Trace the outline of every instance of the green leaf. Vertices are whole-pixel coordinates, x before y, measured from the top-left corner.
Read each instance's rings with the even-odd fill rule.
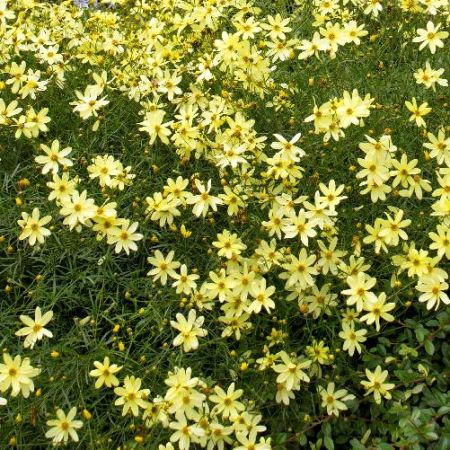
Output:
[[[352,446],[352,450],[365,450],[365,446],[358,440],[355,438],[351,440],[350,443]]]
[[[424,347],[427,354],[431,356],[432,355],[433,355],[435,351],[435,347],[432,341],[430,340],[426,340],[425,343]]]
[[[334,444],[333,440],[331,436],[327,434],[324,438],[324,446],[325,446],[327,450],[334,450]]]
[[[415,334],[418,342],[421,343],[422,343],[424,339],[429,333],[426,329],[421,326],[415,329]]]

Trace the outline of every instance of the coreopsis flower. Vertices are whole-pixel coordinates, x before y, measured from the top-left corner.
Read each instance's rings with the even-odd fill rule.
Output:
[[[76,430],[81,429],[83,425],[83,422],[79,420],[74,420],[78,409],[74,406],[66,415],[63,410],[59,409],[56,412],[57,419],[53,419],[46,422],[47,426],[52,427],[46,432],[45,437],[50,438],[55,445],[61,442],[67,443],[70,437],[74,442],[78,442],[79,438]]]
[[[153,281],[159,280],[164,287],[167,283],[168,276],[174,279],[176,278],[177,274],[175,270],[180,267],[180,263],[177,261],[173,261],[174,256],[174,252],[173,250],[168,253],[166,257],[158,250],[156,250],[153,257],[148,257],[147,260],[154,268],[147,273],[148,276],[153,276]]]
[[[386,293],[382,292],[376,299],[375,301],[369,300],[364,303],[363,309],[369,312],[360,318],[361,322],[365,322],[369,325],[375,322],[376,326],[376,330],[379,331],[380,327],[380,318],[388,322],[392,322],[395,318],[391,314],[387,313],[395,308],[395,303],[386,303]]]
[[[164,117],[166,113],[162,110],[157,110],[155,111],[147,112],[144,121],[140,122],[139,125],[143,125],[139,129],[140,131],[144,131],[149,134],[150,142],[150,146],[154,143],[157,137],[165,144],[169,144],[169,137],[172,133],[170,127],[174,121],[170,121],[163,123]]]
[[[191,447],[191,442],[196,441],[205,434],[205,430],[196,424],[195,423],[188,425],[186,417],[183,415],[176,416],[176,421],[172,421],[169,425],[170,429],[175,430],[172,434],[170,438],[170,442],[178,442],[178,446],[180,450],[188,450],[193,447]]]
[[[419,298],[419,302],[425,303],[428,310],[433,308],[438,309],[441,301],[446,305],[450,304],[450,299],[447,293],[449,288],[449,284],[445,281],[437,276],[424,275],[420,277],[418,283],[416,287],[417,290],[422,293]]]
[[[69,226],[70,230],[79,225],[87,225],[90,219],[95,217],[97,210],[93,199],[87,197],[87,191],[85,190],[80,194],[76,189],[69,199],[61,200],[61,205],[60,214],[64,216],[64,224]]]
[[[314,56],[319,57],[319,52],[323,52],[329,49],[329,45],[328,40],[324,39],[318,32],[315,32],[311,40],[302,39],[299,45],[298,49],[302,51],[299,53],[298,59],[302,60]]]
[[[24,347],[32,349],[37,341],[43,339],[44,336],[51,338],[53,337],[53,333],[44,327],[51,321],[53,315],[53,311],[47,311],[43,316],[40,307],[37,307],[35,311],[35,317],[33,320],[31,317],[24,315],[20,315],[20,320],[27,326],[20,329],[16,332],[16,336],[26,336],[24,343]]]
[[[435,250],[440,258],[445,257],[450,260],[450,228],[439,224],[436,228],[436,232],[430,232],[428,235],[433,242],[430,246],[430,249]]]
[[[299,147],[295,145],[299,140],[301,136],[301,133],[298,133],[292,137],[290,141],[289,141],[280,134],[273,134],[277,141],[271,144],[271,148],[281,151],[287,156],[295,158],[300,157],[305,155],[305,152]]]
[[[409,119],[409,121],[415,121],[418,127],[427,127],[423,117],[431,112],[432,108],[428,107],[428,103],[424,102],[418,106],[415,98],[413,96],[411,102],[405,100],[405,105],[412,114]]]
[[[66,172],[60,177],[56,174],[53,175],[53,180],[45,184],[51,189],[51,191],[48,197],[49,200],[55,200],[59,204],[65,202],[70,201],[70,197],[74,194],[77,184],[77,179],[69,179],[69,173]]]
[[[362,311],[365,303],[369,301],[375,301],[376,297],[374,293],[369,290],[376,284],[376,279],[369,276],[362,272],[354,276],[349,276],[346,281],[350,289],[343,290],[342,294],[349,296],[346,301],[349,306],[355,305],[358,312]]]
[[[37,242],[43,244],[46,237],[51,234],[50,230],[43,226],[50,222],[52,218],[48,215],[40,218],[40,212],[38,208],[34,208],[31,215],[25,212],[22,212],[22,219],[18,220],[17,224],[18,223],[22,230],[21,234],[19,236],[19,240],[28,239],[28,243],[33,246]]]
[[[435,158],[440,165],[446,162],[447,165],[450,166],[450,137],[446,137],[445,131],[441,128],[438,132],[437,137],[433,133],[428,133],[427,135],[429,142],[423,144],[424,147],[431,150],[430,155],[431,158]]]
[[[273,286],[266,287],[266,278],[262,278],[251,285],[250,290],[250,294],[253,299],[247,310],[248,312],[259,313],[263,307],[269,314],[275,307],[275,302],[271,298],[275,291],[275,287]]]
[[[214,389],[215,394],[209,396],[210,401],[216,404],[213,409],[214,413],[221,414],[223,418],[230,418],[231,420],[235,417],[241,412],[245,410],[245,405],[237,400],[244,394],[242,389],[235,390],[235,382],[231,383],[226,392],[219,386],[215,386]]]
[[[15,100],[6,105],[5,101],[1,98],[0,99],[0,125],[4,125],[8,123],[12,117],[20,113],[23,109],[19,107],[18,109],[18,102]]]
[[[257,437],[255,436],[240,434],[238,432],[237,438],[239,445],[236,447],[234,447],[234,450],[271,450],[272,448],[269,442],[265,442],[264,438],[261,438],[257,443]]]
[[[298,390],[301,381],[307,382],[311,381],[309,377],[303,369],[308,369],[311,365],[312,361],[295,357],[291,358],[285,351],[281,351],[279,355],[283,363],[272,366],[272,369],[279,374],[277,377],[277,383],[283,383],[288,390]]]
[[[230,216],[234,216],[238,214],[240,208],[245,208],[245,202],[246,198],[247,198],[245,194],[241,194],[241,189],[238,187],[234,188],[234,192],[228,185],[223,188],[224,193],[217,196],[222,200],[223,204],[228,206],[227,213]]]
[[[195,273],[188,274],[187,266],[184,263],[180,268],[180,274],[176,273],[171,277],[175,280],[171,287],[176,287],[176,294],[181,294],[182,293],[186,295],[190,295],[195,288],[196,290],[197,284],[195,280],[199,279],[199,275]]]
[[[107,186],[110,187],[112,183],[112,179],[118,175],[122,172],[122,165],[119,161],[115,160],[112,155],[98,155],[92,160],[92,164],[87,167],[87,170],[91,179],[95,179],[98,178],[99,183],[101,187]]]
[[[397,210],[395,213],[395,217],[391,217],[390,215],[386,213],[387,218],[382,224],[382,229],[379,234],[385,241],[388,245],[395,246],[399,245],[399,239],[407,240],[408,236],[403,229],[407,227],[411,224],[411,219],[403,219],[404,210]]]
[[[448,86],[448,80],[440,77],[444,72],[443,68],[436,70],[431,68],[430,64],[427,60],[425,69],[420,68],[414,73],[414,77],[416,80],[417,84],[423,84],[427,89],[431,87],[434,91],[436,84],[442,86]]]
[[[135,233],[140,223],[136,222],[130,224],[130,220],[125,220],[120,227],[113,230],[108,234],[108,244],[115,245],[115,253],[120,253],[123,249],[128,256],[131,250],[136,252],[137,246],[136,241],[142,240],[144,236],[139,233]]]
[[[314,255],[308,255],[305,248],[301,248],[298,258],[292,255],[290,257],[290,261],[281,266],[287,271],[280,274],[280,278],[287,279],[286,286],[289,287],[297,285],[304,289],[314,284],[313,276],[318,274],[315,264],[317,257]]]
[[[348,197],[341,195],[345,188],[344,184],[337,186],[335,180],[331,180],[327,187],[324,183],[320,183],[319,186],[320,192],[323,194],[318,198],[324,206],[334,212],[336,206],[338,206],[343,200]]]
[[[175,96],[179,96],[183,91],[177,86],[182,80],[182,76],[177,76],[176,72],[171,73],[167,70],[166,70],[162,79],[161,80],[160,85],[158,89],[159,92],[166,94],[169,101],[173,101]]]
[[[340,411],[344,411],[348,409],[348,408],[345,402],[355,399],[355,395],[347,393],[349,392],[345,389],[340,389],[335,391],[335,382],[329,382],[326,389],[321,386],[320,385],[318,389],[322,400],[322,407],[326,407],[328,415],[332,415],[339,416]]]
[[[97,377],[95,388],[98,389],[105,385],[108,387],[115,387],[119,385],[119,381],[115,374],[119,372],[122,368],[122,366],[118,366],[115,364],[111,364],[108,356],[106,356],[102,362],[96,361],[93,363],[96,369],[90,371],[89,375],[93,377]]]
[[[150,389],[140,389],[142,382],[142,380],[133,376],[126,376],[124,380],[123,385],[114,389],[114,392],[119,398],[115,400],[115,405],[119,406],[123,405],[122,416],[124,416],[130,411],[136,417],[139,415],[139,408],[146,409],[148,403],[146,400],[150,393]]]
[[[4,363],[0,363],[0,392],[5,392],[10,388],[12,389],[11,396],[14,397],[21,393],[24,398],[29,398],[30,392],[34,392],[34,384],[32,379],[41,373],[41,369],[35,368],[31,366],[29,357],[22,360],[20,355],[15,356],[14,359],[7,353],[3,353],[3,359]]]
[[[391,383],[385,383],[388,376],[388,371],[386,370],[382,371],[381,366],[378,365],[373,373],[368,368],[365,371],[368,381],[363,380],[361,383],[366,390],[365,396],[369,395],[372,393],[377,404],[381,404],[381,398],[391,399],[392,397],[391,393],[387,391],[394,389],[395,385]]]
[[[350,356],[354,355],[355,349],[360,355],[362,350],[360,343],[364,342],[368,339],[364,336],[367,334],[367,330],[363,329],[355,330],[353,322],[346,322],[342,321],[342,331],[339,332],[339,336],[344,340],[343,346],[343,350],[348,352]]]
[[[293,214],[288,216],[284,221],[284,225],[282,229],[285,234],[285,237],[289,239],[290,238],[298,237],[305,246],[308,246],[309,238],[314,238],[317,234],[314,228],[317,224],[316,220],[307,218],[307,214],[304,209],[301,209],[297,215]]]
[[[223,202],[220,198],[213,196],[209,193],[211,188],[211,180],[208,180],[206,187],[198,180],[196,178],[195,184],[200,194],[193,196],[187,200],[187,204],[194,205],[193,210],[193,214],[198,217],[202,216],[205,217],[210,207],[213,211],[217,211],[217,206]]]
[[[413,42],[420,43],[419,51],[428,46],[432,54],[436,53],[436,49],[444,47],[443,40],[447,38],[450,34],[446,31],[439,31],[441,24],[438,24],[436,27],[431,21],[427,21],[426,29],[418,29],[417,32],[418,36],[413,38]]]
[[[262,23],[261,26],[263,29],[268,31],[268,36],[273,40],[286,40],[286,33],[289,33],[292,29],[286,25],[288,25],[290,21],[290,18],[283,18],[280,14],[276,14],[274,18],[272,15],[267,16],[267,23]]]
[[[242,242],[240,238],[234,233],[230,233],[228,230],[224,229],[222,233],[217,233],[217,241],[212,242],[212,245],[218,249],[218,256],[224,256],[225,258],[230,259],[234,256],[238,255],[247,248]]]
[[[97,117],[98,115],[98,111],[109,103],[106,97],[98,98],[101,94],[101,90],[99,90],[97,86],[88,86],[85,90],[84,94],[78,91],[75,91],[78,100],[74,101],[69,104],[75,106],[74,112],[79,112],[81,119],[86,120],[92,116]]]
[[[197,349],[199,344],[198,337],[203,337],[207,335],[207,330],[202,327],[205,318],[202,316],[197,317],[196,311],[192,309],[189,311],[187,320],[181,313],[176,313],[176,321],[170,321],[171,326],[180,332],[175,338],[173,342],[174,347],[182,345],[185,352]]]

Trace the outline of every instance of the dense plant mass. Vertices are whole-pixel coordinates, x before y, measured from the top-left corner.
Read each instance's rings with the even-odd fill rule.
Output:
[[[1,296],[0,301],[0,448],[41,449],[62,446],[73,449],[230,449],[243,450],[298,449],[450,449],[449,342],[445,339],[450,328],[449,269],[450,245],[450,101],[447,79],[450,75],[450,6],[448,0],[0,0],[0,169],[2,188],[0,207]]]

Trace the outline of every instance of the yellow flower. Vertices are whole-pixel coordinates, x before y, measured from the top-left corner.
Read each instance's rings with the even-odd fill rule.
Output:
[[[388,376],[388,371],[386,370],[382,371],[381,367],[377,366],[374,372],[371,372],[368,368],[365,371],[368,381],[360,381],[366,390],[365,396],[373,393],[376,404],[381,404],[381,397],[388,399],[392,398],[391,394],[387,391],[394,389],[395,385],[390,383],[384,383]]]
[[[432,54],[436,53],[436,49],[444,47],[442,40],[447,38],[449,34],[447,31],[439,31],[441,24],[438,24],[436,27],[431,21],[427,21],[426,29],[417,29],[418,36],[413,39],[413,43],[414,42],[420,43],[419,50],[421,50],[427,46],[429,47]]]
[[[16,332],[16,336],[26,336],[24,343],[24,347],[32,349],[37,340],[41,340],[45,336],[52,338],[53,334],[49,330],[44,327],[49,323],[53,316],[53,311],[49,311],[42,315],[40,307],[37,307],[35,311],[35,316],[34,321],[31,317],[23,315],[20,316],[20,320],[27,326],[20,329]]]
[[[450,300],[446,292],[449,288],[449,284],[442,279],[437,276],[422,276],[419,281],[416,287],[417,290],[422,293],[419,298],[419,302],[426,302],[426,306],[428,310],[432,309],[435,305],[436,309],[439,307],[441,301],[446,305],[450,305]]]
[[[339,332],[339,336],[344,340],[343,346],[343,350],[348,352],[350,356],[354,355],[355,349],[360,355],[362,350],[360,343],[364,342],[367,340],[365,336],[367,333],[366,329],[355,330],[353,321],[349,323],[345,322],[342,322],[342,331]]]
[[[13,360],[8,353],[4,353],[3,358],[4,364],[0,364],[0,392],[5,392],[10,388],[12,389],[11,396],[16,397],[20,392],[24,398],[29,398],[30,392],[34,392],[34,384],[32,378],[33,378],[40,374],[41,370],[31,366],[29,358],[24,358],[23,361],[20,355],[15,356]]]
[[[153,281],[160,280],[162,285],[165,286],[167,283],[167,277],[176,278],[177,274],[174,270],[180,267],[180,263],[177,261],[173,261],[174,255],[174,250],[170,251],[166,257],[158,250],[156,250],[153,257],[148,257],[146,261],[156,268],[150,270],[147,274],[149,276],[153,276]]]
[[[19,241],[20,240],[28,239],[28,243],[33,246],[36,242],[43,244],[46,237],[51,234],[50,230],[43,226],[51,221],[51,216],[48,215],[40,219],[40,213],[38,208],[34,208],[32,212],[31,217],[27,212],[22,212],[22,219],[18,221],[19,226],[23,229],[19,237]]]
[[[241,251],[246,249],[246,245],[242,243],[241,239],[235,233],[231,233],[225,228],[222,233],[217,234],[217,241],[212,242],[212,245],[218,249],[218,256],[223,256],[228,259],[230,259],[234,256],[239,255]]]
[[[142,380],[133,376],[125,376],[123,387],[116,387],[114,390],[115,394],[120,397],[114,402],[116,406],[123,405],[122,414],[124,417],[130,410],[133,415],[137,417],[139,412],[139,408],[146,409],[147,405],[146,399],[150,393],[150,389],[140,389]]]
[[[82,428],[83,424],[81,420],[74,420],[75,416],[76,416],[77,408],[73,407],[66,415],[63,410],[59,409],[56,412],[57,419],[53,419],[46,422],[47,426],[52,427],[46,432],[45,437],[53,439],[52,442],[56,444],[60,442],[68,442],[69,436],[74,442],[78,442],[79,438],[76,430]]]
[[[272,366],[272,369],[279,374],[276,379],[277,383],[283,384],[287,390],[299,390],[301,381],[308,382],[310,381],[309,376],[305,373],[303,369],[308,369],[311,365],[312,361],[298,358],[291,358],[285,351],[281,351],[279,355],[283,363]]]
[[[100,389],[104,384],[108,387],[115,387],[119,385],[119,381],[115,375],[118,372],[122,369],[122,366],[118,366],[115,364],[110,364],[109,357],[106,356],[102,363],[98,361],[94,361],[94,365],[96,369],[90,371],[89,375],[93,377],[97,377],[95,388]]]
[[[418,106],[415,98],[413,96],[411,102],[405,100],[405,105],[412,114],[409,119],[409,121],[415,121],[418,127],[427,127],[423,117],[431,112],[432,108],[428,107],[428,103],[424,102]]]
[[[209,398],[210,401],[216,404],[213,409],[214,413],[221,414],[223,418],[228,418],[232,419],[237,416],[240,411],[245,411],[245,405],[237,400],[244,394],[242,389],[235,390],[235,382],[231,383],[226,392],[219,386],[215,386],[214,391],[216,395],[210,395]]]
[[[329,382],[326,389],[320,386],[319,391],[322,401],[322,407],[326,407],[328,415],[332,415],[339,416],[340,411],[344,411],[348,409],[347,405],[343,402],[349,401],[355,399],[355,396],[352,394],[348,394],[348,391],[346,389],[342,389],[335,391],[335,383]]]
[[[199,344],[197,337],[203,337],[207,335],[207,330],[203,329],[202,326],[204,322],[204,317],[202,316],[196,317],[196,310],[190,310],[188,314],[188,320],[180,313],[176,314],[176,321],[170,321],[171,326],[180,332],[175,338],[173,342],[173,346],[178,346],[183,345],[183,350],[186,352],[197,349]]]
[[[379,331],[380,327],[380,318],[390,322],[394,320],[394,316],[388,313],[395,308],[395,303],[386,303],[386,295],[383,291],[376,299],[375,301],[369,300],[365,302],[364,306],[364,310],[369,312],[360,318],[361,322],[365,322],[370,325],[375,322],[376,326],[376,330]]]
[[[143,235],[139,233],[135,233],[139,225],[137,221],[130,225],[129,220],[124,220],[120,228],[116,228],[111,231],[108,235],[108,244],[115,245],[115,253],[120,253],[123,249],[129,256],[130,250],[135,251],[137,250],[137,246],[135,242],[143,239]]]

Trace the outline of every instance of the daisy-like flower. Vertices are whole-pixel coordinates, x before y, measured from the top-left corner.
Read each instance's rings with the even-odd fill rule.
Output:
[[[446,258],[450,260],[450,228],[442,225],[438,225],[435,232],[430,232],[428,235],[433,242],[430,246],[430,249],[436,250],[439,257],[441,258],[445,255]]]
[[[89,375],[93,377],[97,377],[95,388],[98,389],[105,385],[108,387],[115,387],[119,385],[119,381],[115,374],[119,372],[122,368],[122,366],[118,366],[115,364],[110,364],[110,359],[106,356],[102,362],[96,361],[93,363],[96,369],[90,371]]]
[[[137,221],[130,225],[129,219],[127,220],[121,225],[123,227],[112,230],[110,234],[108,234],[108,244],[115,245],[115,253],[120,253],[123,249],[129,256],[130,250],[135,251],[137,250],[137,246],[135,242],[143,239],[143,235],[139,233],[135,233],[139,225]]]
[[[373,393],[376,404],[381,404],[381,398],[391,399],[392,397],[391,393],[387,391],[394,389],[395,385],[391,383],[385,383],[388,376],[388,371],[386,370],[382,371],[381,366],[377,366],[374,372],[371,372],[368,368],[365,371],[368,381],[363,380],[361,383],[366,390],[365,396]]]
[[[142,382],[142,380],[133,376],[125,376],[123,387],[117,387],[113,390],[119,398],[115,400],[115,405],[119,406],[123,405],[122,416],[125,416],[130,410],[134,416],[137,417],[139,413],[139,408],[146,409],[148,405],[147,398],[150,393],[150,389],[140,389]]]
[[[175,280],[171,287],[176,287],[176,294],[181,294],[182,293],[186,295],[190,295],[195,288],[196,290],[197,284],[195,280],[199,279],[199,275],[194,273],[188,274],[187,266],[184,263],[180,268],[180,274],[176,273],[173,277]]]
[[[60,214],[64,216],[64,224],[68,225],[71,230],[78,225],[85,225],[97,214],[97,209],[92,198],[87,198],[87,190],[84,191],[80,194],[76,189],[70,198],[70,199],[61,200],[61,206]]]
[[[38,208],[34,208],[31,215],[25,212],[22,212],[22,218],[17,222],[22,229],[22,231],[19,236],[19,240],[28,239],[28,243],[33,246],[36,242],[43,244],[46,237],[51,234],[50,230],[43,226],[51,221],[51,216],[48,215],[40,219],[40,212]]]
[[[434,91],[436,83],[441,86],[448,86],[448,80],[444,78],[439,78],[444,72],[443,68],[436,70],[431,68],[430,64],[427,60],[425,69],[420,68],[414,73],[414,77],[416,80],[417,84],[423,84],[427,89],[431,87]]]
[[[56,412],[57,419],[53,419],[46,422],[47,426],[52,427],[46,432],[45,437],[52,439],[53,444],[57,444],[61,442],[65,443],[69,441],[69,437],[75,442],[80,441],[76,430],[82,428],[83,422],[79,420],[74,420],[78,409],[74,406],[66,415],[63,410],[59,409]]]
[[[279,355],[282,361],[282,363],[272,366],[272,369],[278,374],[276,381],[284,385],[287,390],[294,390],[298,389],[301,381],[307,382],[311,381],[309,377],[303,369],[308,369],[311,365],[313,361],[297,358],[298,357],[291,358],[285,351],[281,351]]]
[[[395,303],[386,303],[386,295],[383,291],[376,299],[374,302],[370,300],[365,303],[363,309],[369,312],[360,318],[361,321],[365,322],[369,325],[375,322],[376,326],[376,330],[379,331],[380,327],[380,319],[386,320],[388,322],[392,322],[395,318],[391,314],[387,313],[395,308]]]
[[[285,156],[292,158],[304,156],[306,152],[299,147],[295,145],[299,140],[301,136],[301,133],[298,133],[292,137],[290,141],[289,141],[280,134],[274,134],[274,137],[279,141],[271,143],[271,148],[282,151]]]
[[[53,180],[46,183],[51,190],[48,199],[50,200],[54,200],[58,203],[65,201],[65,202],[70,201],[71,195],[75,192],[77,183],[76,179],[70,179],[69,174],[66,172],[60,177],[56,174],[53,175]]]
[[[428,103],[424,102],[418,106],[415,98],[413,96],[411,102],[405,100],[405,105],[412,114],[409,119],[409,121],[415,121],[418,127],[427,127],[423,117],[431,112],[432,108],[428,107]]]
[[[7,353],[3,353],[3,359],[4,363],[0,365],[0,392],[5,392],[10,388],[12,389],[11,396],[14,397],[21,393],[24,398],[29,398],[30,392],[34,392],[34,384],[32,378],[33,378],[40,374],[41,370],[31,366],[29,357],[22,360],[20,355],[15,356],[14,359]]]
[[[18,108],[18,102],[15,100],[11,102],[7,105],[4,101],[4,100],[0,98],[0,125],[4,125],[8,123],[10,120],[10,118],[18,114],[23,110],[22,108]]]
[[[448,283],[436,276],[421,276],[416,287],[417,290],[422,293],[419,298],[419,302],[426,302],[426,306],[428,310],[432,309],[435,305],[436,309],[439,307],[441,301],[446,305],[450,304],[450,299],[448,296],[447,291],[449,287]]]
[[[352,394],[348,394],[348,391],[346,389],[342,389],[335,391],[335,382],[329,382],[326,389],[320,386],[319,391],[322,401],[322,407],[326,407],[328,415],[332,415],[339,416],[340,411],[344,411],[348,409],[347,405],[343,402],[349,401],[355,399],[355,396]]]
[[[376,284],[376,279],[369,276],[362,272],[361,272],[354,276],[349,276],[346,281],[350,289],[343,290],[341,293],[348,296],[347,300],[347,304],[350,306],[355,305],[358,312],[362,311],[364,304],[368,301],[375,301],[376,297],[374,293],[369,290]]]
[[[350,356],[354,355],[355,349],[360,355],[362,350],[360,343],[364,342],[367,340],[365,336],[367,333],[366,329],[355,330],[353,322],[342,321],[342,330],[339,335],[344,341],[343,346],[343,350],[348,352]]]
[[[94,88],[90,89],[87,87],[84,94],[78,91],[74,91],[78,99],[79,100],[69,103],[74,106],[75,106],[74,111],[80,114],[81,119],[86,120],[92,116],[97,117],[98,115],[98,111],[110,102],[104,97],[100,99],[98,98],[101,93],[98,88]]]
[[[196,317],[196,310],[191,309],[189,312],[187,320],[181,313],[176,313],[176,321],[170,321],[171,326],[180,332],[175,338],[173,342],[173,346],[178,346],[183,345],[184,352],[188,352],[191,350],[196,350],[199,344],[198,337],[203,337],[207,335],[207,331],[202,326],[204,322],[204,317],[202,316]]]
[[[146,261],[155,267],[146,274],[149,276],[153,276],[153,281],[157,281],[159,279],[162,285],[164,286],[166,285],[168,276],[172,278],[176,278],[177,274],[174,270],[180,267],[180,263],[177,261],[173,261],[174,255],[174,250],[170,251],[166,257],[158,250],[156,250],[153,257],[148,257]]]
[[[44,335],[50,338],[54,337],[53,336],[52,332],[45,328],[45,327],[51,320],[53,316],[53,311],[47,311],[43,316],[40,307],[37,307],[35,311],[35,317],[33,320],[31,317],[24,315],[20,315],[20,320],[27,326],[20,329],[16,332],[16,336],[26,336],[24,343],[24,348],[28,348],[32,349],[37,341],[43,339]]]
[[[139,125],[143,125],[139,129],[140,131],[144,131],[149,134],[150,142],[150,146],[154,143],[157,137],[165,144],[169,144],[169,136],[171,135],[171,131],[170,127],[174,121],[164,122],[165,111],[159,110],[155,110],[157,111],[147,112],[145,116],[145,120],[139,123]]]
[[[47,174],[50,170],[54,174],[58,173],[60,166],[72,166],[73,163],[67,156],[71,153],[72,149],[71,147],[67,147],[63,149],[60,149],[60,144],[58,140],[54,140],[51,145],[51,148],[43,144],[40,145],[41,150],[46,154],[44,155],[36,156],[35,160],[37,163],[43,165],[42,174]]]
[[[211,188],[211,180],[208,180],[206,187],[198,180],[196,178],[195,184],[200,194],[193,196],[187,200],[188,204],[194,205],[193,210],[193,214],[198,217],[202,216],[205,217],[210,207],[213,211],[217,211],[217,206],[223,202],[220,198],[213,196],[209,193]]]
[[[420,43],[419,50],[421,50],[428,46],[432,54],[436,53],[436,49],[444,47],[443,40],[447,38],[449,34],[447,31],[439,31],[441,24],[438,24],[436,27],[431,21],[427,21],[426,29],[418,29],[417,32],[418,36],[413,39],[413,43],[414,42]]]
[[[212,245],[218,249],[217,256],[223,256],[228,259],[230,259],[234,256],[239,255],[241,251],[246,249],[246,246],[242,242],[240,238],[235,233],[231,233],[225,228],[222,233],[217,233],[217,241],[212,242]]]
[[[210,396],[209,399],[212,402],[217,404],[214,407],[213,411],[218,414],[222,414],[222,417],[232,419],[237,416],[240,412],[245,410],[245,405],[237,400],[244,394],[242,389],[235,390],[235,382],[231,383],[226,392],[219,386],[215,386],[214,390],[215,394]]]

